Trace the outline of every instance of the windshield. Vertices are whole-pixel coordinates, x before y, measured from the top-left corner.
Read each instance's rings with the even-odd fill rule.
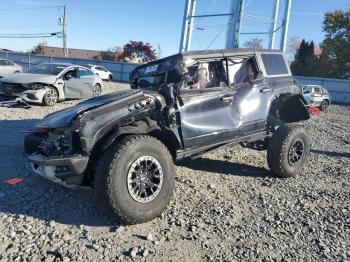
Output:
[[[64,65],[56,64],[41,64],[31,68],[31,69],[27,71],[28,73],[37,74],[56,75],[57,75],[68,66]]]
[[[150,63],[135,69],[130,75],[129,79],[134,89],[135,88],[151,88],[155,87],[159,88],[161,84],[166,84],[175,83],[179,82],[181,78],[177,66],[179,60],[175,59],[166,59],[160,61],[157,63]]]

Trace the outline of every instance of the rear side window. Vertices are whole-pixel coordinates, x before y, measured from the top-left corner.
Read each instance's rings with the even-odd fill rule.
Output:
[[[289,74],[289,72],[285,61],[283,55],[277,54],[262,54],[261,56],[263,61],[266,72],[269,75],[284,75]]]

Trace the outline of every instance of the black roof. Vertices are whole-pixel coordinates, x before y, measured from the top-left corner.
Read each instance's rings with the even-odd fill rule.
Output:
[[[251,55],[255,53],[277,53],[282,54],[282,51],[278,50],[264,49],[255,49],[241,48],[237,48],[235,49],[227,49],[205,50],[201,50],[184,52],[173,55],[159,59],[159,60],[152,61],[143,65],[138,66],[136,69],[137,69],[157,64],[170,59],[183,59],[192,58],[196,59],[201,58],[206,58],[223,57],[233,55]]]
[[[242,54],[243,55],[258,53],[282,53],[282,52],[278,50],[264,49],[258,49],[240,48],[236,48],[234,49],[224,49],[208,50],[190,51],[186,52],[182,52],[181,55],[188,58],[191,57],[195,58],[208,57],[216,57]]]

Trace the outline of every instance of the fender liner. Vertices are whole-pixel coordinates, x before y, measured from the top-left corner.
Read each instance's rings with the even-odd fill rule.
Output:
[[[270,107],[268,121],[270,125],[274,125],[276,121],[280,122],[280,121],[288,123],[303,121],[310,119],[310,116],[306,106],[306,102],[303,96],[299,94],[295,95],[289,94],[287,95],[282,95],[273,101]]]

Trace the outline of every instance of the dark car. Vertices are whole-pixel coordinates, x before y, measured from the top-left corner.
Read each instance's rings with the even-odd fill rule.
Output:
[[[309,119],[309,115],[300,87],[296,85],[283,54],[276,51],[236,49],[232,50],[200,51],[178,54],[137,67],[130,75],[131,90],[112,93],[88,100],[77,105],[49,115],[40,122],[32,134],[26,137],[25,146],[33,172],[69,187],[81,185],[92,187],[96,193],[98,201],[115,216],[128,223],[135,223],[147,221],[161,214],[171,198],[174,187],[174,162],[184,159],[193,159],[209,151],[228,144],[238,144],[258,150],[267,150],[267,162],[272,172],[281,177],[297,176],[310,152],[310,138],[298,122]]]

